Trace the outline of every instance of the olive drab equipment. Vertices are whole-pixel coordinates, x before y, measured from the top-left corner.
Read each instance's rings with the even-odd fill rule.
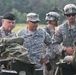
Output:
[[[63,13],[64,15],[69,14],[73,14],[71,13],[76,14],[76,6],[73,4],[68,4],[66,5],[65,6],[63,10]]]
[[[3,38],[5,39],[0,39],[0,59],[14,59],[22,61],[26,63],[31,63],[30,58],[29,60],[28,50],[22,46],[24,40],[22,39],[24,38],[15,38],[11,39],[13,38],[7,39],[9,38]]]
[[[35,68],[34,67],[35,64],[32,62],[31,61],[28,54],[28,50],[22,46],[24,39],[22,38],[8,38],[10,39],[6,38],[2,38],[4,39],[0,39],[0,75],[34,75]],[[12,74],[11,72],[12,70]]]

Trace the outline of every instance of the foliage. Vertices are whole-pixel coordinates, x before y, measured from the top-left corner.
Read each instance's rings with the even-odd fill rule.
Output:
[[[39,14],[40,15],[41,23],[45,23],[45,14],[51,11],[55,11],[60,13],[60,14],[63,12],[59,12],[63,10],[64,5],[69,4],[67,3],[72,3],[76,4],[76,0],[0,0],[0,9],[1,13],[0,11],[0,16],[3,15],[8,12],[12,12],[16,14],[17,18],[17,22],[20,23],[24,22],[22,23],[24,23],[26,19],[26,17],[25,17],[27,13],[31,12],[35,12]],[[60,10],[57,10],[58,9]]]
[[[23,13],[23,14],[17,10],[16,9],[12,9],[12,11],[16,16],[16,22],[19,23],[24,23],[26,19],[26,13]]]

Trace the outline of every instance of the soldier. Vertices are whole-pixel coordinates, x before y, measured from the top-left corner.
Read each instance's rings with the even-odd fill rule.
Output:
[[[54,33],[55,27],[59,25],[58,24],[60,16],[57,12],[50,12],[46,14],[46,18],[45,19],[48,25],[45,27],[45,29],[50,35],[52,37]]]
[[[16,18],[14,14],[10,13],[6,13],[2,18],[2,26],[0,28],[0,37],[3,38],[7,38],[16,37],[16,33],[15,33],[12,31],[15,26],[15,20]]]
[[[58,48],[57,52],[58,50],[60,55],[63,49],[63,52],[65,52],[70,55],[74,54],[73,53],[73,41],[75,40],[76,36],[76,22],[75,18],[76,12],[76,6],[73,4],[67,4],[64,8],[63,13],[67,20],[65,21],[67,22],[65,22],[58,27],[55,34],[56,34],[54,40],[53,44],[54,42],[54,44],[58,44],[56,48],[56,50],[59,46],[59,50]],[[62,43],[61,47],[59,44],[61,44]],[[61,49],[61,50],[60,51],[60,49]]]
[[[54,47],[56,51],[57,54],[58,52],[58,54],[63,56],[63,58],[67,55],[72,55],[74,51],[74,48],[73,43],[76,38],[76,22],[75,18],[76,12],[76,6],[73,4],[68,4],[64,6],[63,13],[67,20],[59,26],[56,30],[54,39],[53,43],[55,46]],[[70,66],[71,67],[73,71],[73,68],[68,64],[64,66],[64,70],[66,70],[64,72],[70,71],[67,73],[70,75],[71,74],[72,75],[70,70]]]
[[[44,63],[46,63],[48,61],[49,57],[49,55],[45,54],[47,55],[44,54],[46,53],[45,50],[46,49],[44,44],[46,44],[46,45],[51,52],[50,56],[52,57],[54,56],[52,56],[51,43],[51,37],[49,35],[44,29],[38,28],[39,20],[40,22],[39,15],[35,13],[28,13],[27,16],[27,21],[26,21],[28,25],[27,27],[23,29],[18,32],[18,36],[20,36],[24,38],[24,42],[23,46],[28,49],[28,50],[30,57],[30,58],[32,61],[33,62],[36,64],[35,67],[35,69],[42,69],[43,62]],[[40,73],[36,74],[39,75],[39,74]]]
[[[58,27],[58,24],[60,16],[57,12],[50,12],[46,14],[46,18],[45,19],[48,25],[44,28],[47,32],[47,34],[48,32],[51,37],[52,38],[54,38],[55,28],[57,25]],[[50,58],[50,64],[52,65],[52,69],[50,70],[46,70],[47,74],[49,75],[53,75],[56,67],[55,65],[57,61],[58,63],[58,57],[60,56],[56,56],[55,58],[51,60]]]

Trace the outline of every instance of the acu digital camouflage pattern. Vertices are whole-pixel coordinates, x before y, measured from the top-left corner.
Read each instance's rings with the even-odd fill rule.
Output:
[[[39,22],[40,21],[39,16],[38,14],[34,13],[28,13],[27,16],[27,21],[31,21],[34,22],[38,21]]]
[[[44,29],[47,31],[47,34],[48,32],[51,37],[52,38],[54,34],[55,31],[51,28],[50,29],[47,25]]]
[[[56,63],[59,61],[60,57],[61,56],[56,54],[58,53],[56,51],[52,50],[57,53],[54,54],[55,55],[54,59],[49,58],[51,59],[49,60],[52,67],[50,71],[46,71],[46,74],[49,75],[53,75],[55,71],[56,67]],[[53,37],[54,38],[55,31],[51,28],[50,29],[47,25],[44,29],[47,31],[47,34],[48,32],[52,39]],[[53,43],[53,38],[52,40]],[[46,68],[46,70],[47,70],[47,69]]]
[[[66,47],[73,47],[73,43],[76,37],[76,25],[70,25],[72,26],[68,25],[68,24],[67,20],[66,22],[59,26],[59,28],[58,28],[56,33],[54,39],[53,43],[56,44],[54,47],[59,54],[61,54],[63,49],[64,49],[64,45]],[[62,43],[62,45],[58,45],[61,44]]]
[[[10,39],[6,38],[4,39],[0,39],[0,59],[3,60],[7,60],[5,59],[10,60],[14,59],[22,61],[26,63],[31,63],[30,58],[29,60],[28,50],[22,46],[24,40],[21,38],[15,38],[11,39],[10,37]]]
[[[48,56],[54,57],[53,52],[53,50],[51,50],[52,45],[51,44],[51,38],[48,33],[44,30],[39,28],[32,34],[29,34],[28,30],[29,29],[26,28],[22,29],[20,32],[19,30],[18,36],[25,38],[24,39],[24,44],[23,44],[25,48],[26,48],[30,51],[28,51],[30,56],[30,58],[32,61],[33,62],[36,64],[36,68],[41,68],[42,66],[42,64],[40,62],[41,58],[46,57],[50,57]],[[49,55],[48,53],[45,55],[46,52],[45,43],[48,49],[47,51],[49,51]]]
[[[16,33],[12,31],[9,33],[6,31],[1,27],[0,28],[0,38],[9,38],[13,37],[11,38],[17,37]]]

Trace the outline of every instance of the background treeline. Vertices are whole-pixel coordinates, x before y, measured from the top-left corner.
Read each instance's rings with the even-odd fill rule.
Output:
[[[63,18],[60,19],[62,21],[60,21],[61,23],[64,18],[63,16],[62,13],[62,11],[64,6],[69,3],[73,3],[76,4],[76,0],[0,0],[0,16],[1,16],[8,12],[13,12],[16,16],[17,18],[16,19],[17,21],[15,22],[20,23],[24,23],[26,19],[26,14],[30,12],[35,12],[39,14],[40,15],[41,23],[45,24],[46,23],[45,20],[45,14],[51,11],[55,11],[59,13],[61,16],[62,17],[63,17]]]

